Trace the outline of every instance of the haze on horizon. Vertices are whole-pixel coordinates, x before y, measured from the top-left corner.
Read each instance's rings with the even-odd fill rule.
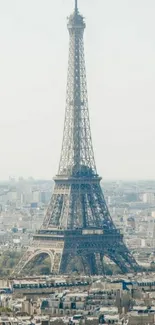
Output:
[[[105,179],[155,179],[155,91],[155,38],[154,34],[155,26],[155,0],[138,0],[79,0],[79,10],[86,17],[85,48],[90,115],[94,150],[98,173]],[[0,180],[6,179],[10,176],[20,177],[51,178],[57,173],[61,148],[65,107],[68,52],[68,33],[66,25],[66,17],[73,11],[73,0],[4,0],[0,0],[0,115]]]

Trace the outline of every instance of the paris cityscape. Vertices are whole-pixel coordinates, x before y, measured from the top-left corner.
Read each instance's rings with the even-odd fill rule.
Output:
[[[96,166],[96,148],[94,149],[91,132],[91,119],[89,115],[87,80],[84,45],[84,37],[87,19],[82,15],[78,0],[74,0],[71,14],[67,18],[67,27],[69,35],[69,57],[68,61],[66,101],[62,144],[57,172],[49,178],[18,175],[18,177],[10,175],[8,180],[0,180],[0,325],[22,325],[87,324],[148,325],[155,324],[155,181],[154,177],[134,178],[102,178]],[[34,133],[38,123],[34,123],[33,128]],[[140,161],[138,169],[145,164]],[[28,161],[27,172],[32,161]],[[50,138],[50,129],[46,128]],[[111,162],[115,166],[115,158]],[[25,140],[21,137],[21,144]]]

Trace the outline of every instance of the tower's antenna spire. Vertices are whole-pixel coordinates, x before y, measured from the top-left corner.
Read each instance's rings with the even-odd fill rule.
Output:
[[[75,0],[75,12],[79,11],[78,10],[78,0]]]

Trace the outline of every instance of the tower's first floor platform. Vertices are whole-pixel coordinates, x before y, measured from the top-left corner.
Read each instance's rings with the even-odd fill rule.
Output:
[[[84,273],[91,275],[96,274],[104,274],[104,266],[103,259],[105,255],[119,266],[122,272],[131,272],[138,271],[138,265],[123,242],[123,235],[116,229],[110,230],[108,231],[101,228],[66,230],[56,228],[54,229],[41,229],[34,235],[32,244],[18,264],[13,273],[19,274],[25,268],[27,264],[41,255],[47,254],[50,258],[51,266],[51,273],[56,274],[62,274],[69,273],[69,264],[75,259],[80,261],[79,265],[82,264]]]

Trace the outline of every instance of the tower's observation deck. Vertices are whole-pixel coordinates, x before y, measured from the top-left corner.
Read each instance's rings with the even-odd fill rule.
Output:
[[[74,33],[76,28],[76,30],[80,30],[80,29],[84,31],[85,27],[86,27],[83,16],[79,13],[77,2],[76,0],[75,1],[75,6],[73,14],[70,15],[68,19],[68,23],[67,25],[69,32]]]

